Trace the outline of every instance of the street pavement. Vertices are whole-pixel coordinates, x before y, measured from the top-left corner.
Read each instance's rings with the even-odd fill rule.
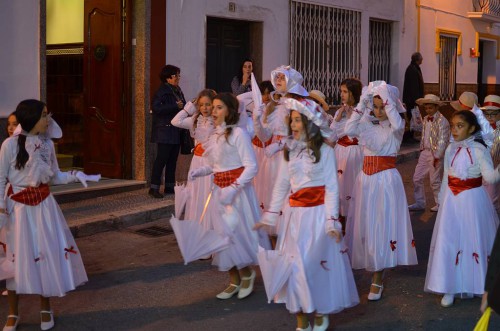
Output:
[[[164,218],[154,222],[88,236],[76,239],[89,276],[89,282],[61,298],[53,298],[51,302],[55,314],[56,330],[240,330],[295,330],[295,316],[288,313],[283,304],[268,304],[261,277],[257,277],[254,294],[240,301],[236,297],[223,301],[217,300],[214,296],[228,284],[227,274],[215,270],[210,261],[199,261],[184,265],[173,234],[155,237],[141,235],[134,231],[153,225],[168,228],[168,220]],[[480,298],[457,300],[454,306],[445,309],[440,306],[440,296],[423,292],[430,240],[436,215],[428,210],[423,212],[412,212],[411,216],[419,261],[419,266],[394,268],[386,273],[384,293],[379,302],[367,302],[367,295],[370,285],[370,273],[355,270],[355,277],[361,299],[358,306],[330,316],[330,330],[472,330],[479,317]],[[39,300],[37,296],[20,296],[20,331],[39,330]],[[416,163],[414,159],[397,165],[403,177],[409,203],[413,202],[412,185],[411,180]],[[0,323],[4,323],[7,312],[7,297],[0,297]],[[490,330],[500,330],[500,318],[495,314],[490,321]],[[432,201],[432,195],[426,182],[428,201]]]

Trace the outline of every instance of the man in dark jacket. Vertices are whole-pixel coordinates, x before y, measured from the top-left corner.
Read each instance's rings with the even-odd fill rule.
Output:
[[[408,120],[411,120],[412,116],[411,110],[416,106],[415,101],[420,98],[424,98],[424,83],[422,73],[420,67],[422,63],[423,59],[422,55],[418,52],[412,54],[410,65],[407,68],[405,74],[403,92],[403,101],[406,107]],[[404,141],[409,141],[414,140],[412,131],[405,133]]]
[[[160,76],[161,84],[154,96],[152,100],[152,127],[151,142],[157,144],[157,152],[152,171],[149,195],[155,198],[162,198],[163,194],[159,192],[161,184],[161,175],[165,167],[165,173],[164,194],[174,193],[176,165],[180,147],[180,129],[172,125],[171,121],[178,112],[183,109],[186,102],[183,93],[179,86],[180,70],[177,66],[167,65],[161,70]]]

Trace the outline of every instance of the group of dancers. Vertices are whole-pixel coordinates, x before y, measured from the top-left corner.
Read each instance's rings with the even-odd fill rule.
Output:
[[[340,85],[342,105],[332,118],[321,106],[325,97],[318,91],[309,92],[302,86],[303,76],[290,66],[280,66],[271,72],[271,80],[260,83],[260,93],[248,92],[246,96],[204,90],[173,119],[172,124],[190,130],[196,145],[186,184],[192,194],[186,205],[185,219],[200,220],[206,230],[212,230],[231,238],[230,246],[212,255],[212,264],[229,273],[229,286],[215,296],[220,299],[245,298],[252,292],[256,273],[251,267],[259,264],[258,253],[262,248],[270,250],[268,238],[278,235],[274,247],[292,266],[289,276],[273,298],[275,302],[286,304],[287,309],[297,317],[297,330],[327,330],[329,323],[328,315],[359,304],[359,300],[352,269],[365,269],[373,274],[368,300],[379,301],[384,289],[384,270],[401,265],[417,265],[417,258],[408,205],[401,176],[396,168],[396,159],[405,130],[404,109],[397,88],[382,81],[371,82],[364,89],[359,79],[345,79]],[[468,92],[453,105],[459,108],[451,118],[451,137],[448,121],[439,111],[440,99],[432,94],[416,101],[426,110],[420,156],[415,177],[415,202],[411,210],[426,208],[421,181],[430,170],[436,202],[433,211],[438,211],[432,241],[424,291],[442,294],[441,306],[452,306],[455,296],[483,296],[486,270],[499,220],[491,199],[484,187],[483,181],[494,191],[500,178],[497,164],[494,168],[491,152],[498,148],[498,129],[493,129],[500,117],[500,102],[490,102],[494,107],[496,117],[490,115],[491,125],[477,105],[477,98],[469,103]],[[252,95],[253,103],[246,108],[248,95]],[[308,314],[314,314],[314,324],[310,325]],[[444,176],[441,184],[440,171],[444,166]],[[264,277],[264,283],[273,281]]]

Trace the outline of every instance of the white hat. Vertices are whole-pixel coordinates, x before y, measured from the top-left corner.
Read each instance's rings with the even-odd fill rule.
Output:
[[[479,108],[482,110],[500,110],[500,97],[496,95],[487,95],[484,100],[483,107]]]
[[[308,99],[304,99],[301,101],[291,98],[286,98],[284,103],[286,108],[291,111],[294,110],[304,115],[314,124],[319,128],[322,136],[326,138],[330,138],[332,131],[329,126],[328,118],[327,114],[323,110],[317,103],[313,101]]]
[[[463,92],[457,101],[453,101],[450,103],[452,107],[456,110],[460,111],[461,110],[472,110],[477,103],[478,105],[478,98],[476,94],[472,92]]]
[[[271,81],[275,89],[276,89],[275,81],[276,75],[280,73],[285,76],[287,92],[296,94],[304,97],[309,95],[306,89],[302,86],[303,78],[301,74],[290,66],[286,66],[282,65],[271,72]]]
[[[444,105],[443,104],[440,100],[439,97],[433,94],[428,94],[421,98],[420,98],[415,101],[418,105],[422,106],[426,104],[434,104],[440,106]]]
[[[374,95],[381,89],[386,88],[389,96],[393,101],[396,106],[396,110],[400,113],[406,113],[406,109],[404,107],[399,97],[400,96],[399,89],[395,86],[388,84],[384,81],[373,81],[369,83],[367,89],[363,88],[363,94],[365,93],[369,94]]]
[[[317,90],[312,90],[308,92],[310,97],[314,99],[316,101],[322,106],[324,110],[329,108],[329,107],[325,100],[326,98],[324,94],[321,91]]]

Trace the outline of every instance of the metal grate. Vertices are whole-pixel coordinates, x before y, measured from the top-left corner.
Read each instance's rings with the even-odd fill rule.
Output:
[[[370,19],[369,58],[369,69],[368,71],[369,81],[382,80],[390,83],[390,70],[391,48],[392,24],[391,22]]]
[[[304,76],[304,86],[308,89],[317,89],[322,91],[327,98],[328,103],[340,104],[340,82],[347,77],[360,77],[360,66],[361,12],[336,8],[331,6],[320,5],[291,0],[290,25],[291,38],[290,51],[290,64]]]
[[[169,228],[160,226],[151,226],[146,228],[140,229],[135,231],[135,233],[145,236],[150,237],[158,237],[165,236],[174,232]]]
[[[440,99],[446,101],[455,99],[456,89],[456,70],[457,48],[457,37],[451,37],[444,35],[440,35],[440,45],[441,51],[439,55],[439,87]]]

